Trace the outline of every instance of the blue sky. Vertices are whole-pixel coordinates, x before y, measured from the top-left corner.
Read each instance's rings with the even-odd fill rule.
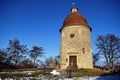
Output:
[[[60,44],[60,34],[59,30],[62,26],[63,22],[67,15],[68,15],[72,12],[70,10],[72,7],[72,2],[75,2],[76,6],[78,7],[79,11],[87,20],[89,25],[91,26],[92,30],[91,34],[93,51],[94,53],[96,50],[95,45],[96,39],[98,35],[103,35],[109,33],[114,34],[119,37],[120,37],[120,4],[120,0],[0,0],[0,48],[6,48],[8,45],[8,41],[17,38],[20,40],[21,44],[25,44],[27,45],[29,49],[34,45],[41,46],[44,48],[46,55],[45,53],[46,58],[48,56],[55,56],[59,54]]]

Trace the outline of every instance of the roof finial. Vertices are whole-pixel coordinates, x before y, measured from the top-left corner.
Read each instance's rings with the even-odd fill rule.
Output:
[[[77,12],[78,10],[74,2],[72,4],[73,8],[72,6],[72,12]]]

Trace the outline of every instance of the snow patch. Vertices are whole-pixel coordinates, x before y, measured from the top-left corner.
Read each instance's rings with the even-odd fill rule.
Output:
[[[56,75],[60,75],[60,73],[55,70],[54,69],[51,73],[50,71],[51,74]]]
[[[120,80],[120,76],[118,75],[108,75],[106,76],[93,76],[95,77],[90,76],[86,76],[74,78],[66,78],[63,80]]]

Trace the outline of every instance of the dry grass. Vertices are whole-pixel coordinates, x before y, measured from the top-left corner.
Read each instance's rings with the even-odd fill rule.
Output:
[[[71,77],[75,77],[86,76],[96,76],[107,75],[111,73],[109,72],[107,72],[96,69],[78,69],[76,70],[71,72]],[[68,71],[64,72],[66,71],[62,72],[64,71],[60,72],[64,74],[61,75],[65,75],[63,76],[68,77],[67,72]]]
[[[51,68],[45,68],[47,69],[41,68],[27,68],[25,69],[12,69],[6,70],[2,70],[0,74],[0,78],[14,78],[27,77],[36,77],[40,75],[46,75],[44,74],[49,75],[50,73],[53,69]],[[22,72],[25,71],[35,71],[33,72],[31,73],[33,74],[27,74]],[[2,72],[3,72],[3,73],[2,74]],[[5,73],[4,74],[4,72],[5,72]],[[16,72],[17,72],[17,73],[16,74]]]
[[[25,69],[17,69],[18,72],[27,71],[35,71],[33,73],[29,75],[24,73],[12,73],[16,71],[17,70],[5,70],[10,73],[0,73],[0,77],[5,78],[11,78],[18,77],[16,78],[25,77],[36,77],[42,75],[50,75],[50,73],[53,69],[52,68],[48,68],[44,69],[45,68],[38,68],[40,69],[36,68],[29,68]],[[88,76],[98,76],[110,74],[111,73],[103,71],[96,69],[78,69],[74,71],[72,71],[71,76],[73,77]],[[63,76],[68,77],[67,72],[66,70],[58,70]]]
[[[96,76],[108,74],[108,72],[103,71],[95,69],[78,69],[77,72],[78,75],[82,76],[86,75],[87,76]]]
[[[29,77],[25,74],[17,73],[16,74],[8,73],[2,73],[4,74],[0,74],[0,78],[15,78],[18,77],[16,78],[25,77]]]

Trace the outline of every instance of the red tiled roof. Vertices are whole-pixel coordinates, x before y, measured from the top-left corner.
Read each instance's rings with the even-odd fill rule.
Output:
[[[60,33],[61,31],[64,27],[68,27],[72,25],[86,25],[90,30],[91,31],[92,30],[89,26],[86,19],[79,13],[77,7],[75,6],[73,6],[71,10],[71,12],[65,19],[63,23],[63,25],[61,29],[60,28]]]
[[[68,15],[64,21],[63,26],[64,27],[72,25],[81,25],[79,24],[87,25],[87,21],[86,20],[80,13],[76,12],[73,12],[69,15]]]

